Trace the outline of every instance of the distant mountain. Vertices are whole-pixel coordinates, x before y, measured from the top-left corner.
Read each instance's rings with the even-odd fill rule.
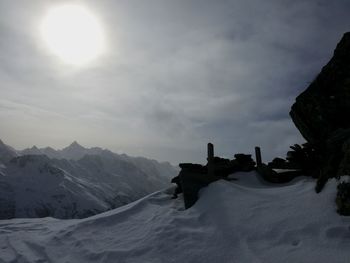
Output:
[[[112,152],[109,150],[98,147],[86,148],[80,145],[78,142],[75,141],[66,147],[61,150],[56,150],[50,147],[42,148],[39,149],[35,146],[18,152],[22,155],[45,155],[52,159],[56,159],[77,160],[81,159],[86,155],[97,155],[106,157],[109,156],[113,156],[113,157],[135,165],[137,167],[150,176],[173,177],[178,173],[178,170],[169,163],[167,162],[163,162],[161,163],[155,160],[149,159],[142,157],[132,157],[125,154],[119,154]]]
[[[0,140],[0,166],[2,162],[3,163],[7,162],[18,155],[17,151],[11,147],[5,144]]]
[[[43,154],[41,150],[34,145],[35,146],[30,147],[32,148],[24,149],[23,151],[19,151],[20,154],[23,155],[41,155]]]
[[[67,147],[61,150],[60,155],[61,153],[62,158],[67,159],[71,159],[76,160],[81,158],[87,154],[95,154],[91,151],[83,147],[75,141]]]
[[[50,158],[63,159],[72,160],[76,160],[80,159],[87,154],[98,154],[104,150],[102,149],[97,147],[88,149],[82,146],[77,142],[75,141],[66,147],[61,150],[56,150],[50,147],[43,148],[39,149],[35,146],[31,147],[33,148],[28,148],[21,151],[19,152],[23,155],[45,155],[49,157]]]
[[[5,147],[0,144],[1,149],[8,149],[3,155],[7,157],[0,168],[0,207],[0,219],[24,217],[43,217],[50,216],[58,218],[82,218],[114,208],[129,203],[155,191],[169,186],[170,178],[179,171],[168,163],[161,163],[141,157],[131,157],[124,154],[120,155],[100,148],[85,148],[74,141],[72,144],[61,150],[55,150],[49,147],[40,149],[34,146],[19,152],[21,156],[9,146]]]
[[[77,142],[75,141],[68,146],[60,150],[56,150],[50,147],[42,148],[40,148],[40,149],[35,146],[23,150],[18,152],[22,155],[45,155],[49,157],[50,158],[62,159],[73,160],[77,160],[82,158],[86,155],[98,155],[102,153],[104,151],[109,151],[98,147],[88,148],[82,146]]]
[[[60,155],[59,151],[56,150],[50,147],[48,147],[40,149],[41,154],[48,156],[50,158],[54,158],[61,159],[61,155]]]

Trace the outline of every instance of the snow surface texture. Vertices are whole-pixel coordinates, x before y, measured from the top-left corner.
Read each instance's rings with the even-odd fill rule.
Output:
[[[99,148],[86,149],[75,142],[65,149],[57,151],[50,148],[51,153],[56,152],[57,159],[52,159],[44,155],[48,148],[40,149],[34,147],[18,153],[8,146],[0,142],[0,156],[4,156],[0,164],[0,219],[50,216],[58,218],[83,218],[127,204],[155,191],[168,187],[172,176],[176,176],[178,171],[168,163],[158,163],[157,161],[139,157],[130,157],[126,155],[119,155],[107,150]]]
[[[233,174],[237,181],[218,181],[201,190],[199,200],[191,209],[184,210],[181,198],[172,201],[170,191],[159,191],[135,202],[108,212],[85,219],[75,220],[61,220],[49,218],[39,219],[17,219],[0,221],[0,262],[102,262],[155,263],[172,262],[211,263],[215,262],[232,263],[253,263],[257,262],[278,263],[284,262],[313,263],[327,262],[348,263],[350,258],[350,218],[339,216],[335,210],[336,180],[331,180],[320,194],[316,194],[314,190],[315,181],[305,178],[300,178],[288,184],[277,186],[262,183],[254,172]]]

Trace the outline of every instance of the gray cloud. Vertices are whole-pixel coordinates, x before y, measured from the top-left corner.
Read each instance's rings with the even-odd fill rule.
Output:
[[[303,141],[288,115],[293,100],[312,80],[331,56],[336,43],[344,32],[348,30],[350,3],[344,0],[330,2],[325,0],[301,1],[223,0],[219,1],[199,0],[166,1],[162,0],[136,1],[74,1],[85,5],[95,12],[107,31],[108,53],[87,68],[73,68],[63,64],[48,52],[39,37],[37,29],[40,18],[50,5],[64,1],[19,1],[2,0],[0,4],[0,111],[0,138],[21,149],[30,145],[62,147],[75,139],[87,146],[101,146],[135,155],[143,155],[176,163],[182,161],[205,162],[205,144],[210,140],[216,144],[218,153],[229,157],[238,152],[252,152],[254,145],[261,145],[266,160],[278,155],[283,156],[291,144]]]

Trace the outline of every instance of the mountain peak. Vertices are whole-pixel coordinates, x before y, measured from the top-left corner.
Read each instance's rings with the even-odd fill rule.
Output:
[[[0,163],[9,161],[10,160],[18,155],[16,151],[11,147],[7,145],[1,140],[0,141]]]
[[[45,150],[55,151],[55,149],[49,146],[42,149]]]
[[[9,148],[0,138],[0,148],[3,149],[9,149]]]
[[[70,147],[79,148],[84,148],[84,147],[80,145],[77,141],[74,141],[67,147],[72,148]]]
[[[73,141],[70,145],[63,149],[63,151],[75,151],[73,152],[80,151],[78,152],[82,151],[84,151],[87,149],[85,148],[78,143],[77,141]]]

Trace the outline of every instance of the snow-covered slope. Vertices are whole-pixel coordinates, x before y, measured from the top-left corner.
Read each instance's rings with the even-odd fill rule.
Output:
[[[17,156],[2,164],[0,168],[0,219],[24,217],[39,217],[50,216],[58,218],[82,218],[127,204],[155,191],[169,186],[171,176],[177,175],[177,170],[169,164],[146,159],[141,162],[136,158],[132,157],[122,158],[118,155],[109,151],[98,148],[86,149],[76,143],[60,151],[63,156],[77,157],[80,153],[82,158],[54,159],[42,154],[43,150],[33,147],[22,152],[30,155]],[[46,151],[57,151],[50,148],[45,148]]]
[[[77,220],[59,220],[50,218],[40,219],[19,219],[0,221],[1,262],[153,262],[173,262],[210,263],[214,262],[235,263],[267,262],[272,263],[288,262],[309,263],[331,262],[347,263],[350,257],[350,219],[336,215],[334,201],[336,181],[329,182],[321,194],[314,193],[314,181],[303,178],[283,186],[274,186],[261,183],[254,172],[235,174],[237,181],[217,181],[201,191],[199,200],[191,209],[183,210],[182,199],[172,200],[170,192],[164,191],[157,192],[135,202],[108,212],[85,219]]]

